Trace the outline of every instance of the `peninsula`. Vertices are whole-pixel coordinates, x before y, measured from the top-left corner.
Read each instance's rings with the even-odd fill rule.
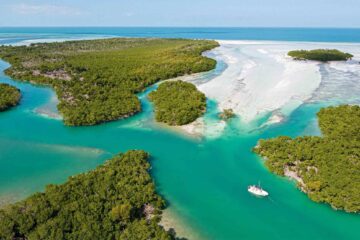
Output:
[[[117,155],[92,171],[72,177],[65,183],[61,185],[48,185],[45,192],[35,194],[22,201],[0,209],[0,239],[8,240],[15,239],[135,239],[146,239],[167,240],[174,239],[174,233],[170,233],[164,230],[158,223],[160,219],[160,214],[165,202],[160,196],[155,193],[155,186],[148,171],[150,167],[148,160],[149,156],[146,152],[140,150],[132,151]]]
[[[143,91],[146,87],[159,81],[184,75],[211,70],[216,66],[216,61],[202,56],[203,52],[217,47],[218,43],[214,41],[202,40],[135,38],[114,38],[110,39],[73,41],[57,43],[39,43],[28,46],[0,46],[0,57],[13,65],[4,72],[13,78],[34,83],[51,85],[55,90],[60,101],[58,108],[63,116],[65,124],[73,126],[84,125],[92,125],[104,122],[128,117],[140,111],[141,105],[136,93]]]

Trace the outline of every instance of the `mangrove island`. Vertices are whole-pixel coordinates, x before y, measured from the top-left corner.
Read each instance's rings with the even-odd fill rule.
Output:
[[[230,119],[235,117],[236,116],[233,110],[234,109],[224,109],[223,112],[220,113],[219,116],[222,120],[226,121]]]
[[[258,146],[254,148],[254,151],[262,156],[266,159],[265,164],[272,172],[283,176],[287,176],[296,180],[301,190],[308,194],[311,199],[317,202],[324,202],[329,203],[334,209],[343,209],[348,212],[360,212],[360,153],[360,106],[343,105],[343,106],[323,108],[318,114],[319,124],[323,137],[313,136],[298,137],[294,139],[283,136],[268,140],[260,140]]]
[[[339,51],[340,50],[332,49],[316,49],[314,50],[301,50],[291,51],[287,54],[296,60],[308,60],[325,62],[332,61],[346,61],[352,58],[353,56],[352,54]]]
[[[0,83],[0,112],[4,111],[12,107],[17,105],[19,103],[21,96],[20,90],[8,84],[2,83]]]
[[[199,117],[203,115],[206,110],[206,99],[205,95],[201,92],[197,90],[196,86],[191,83],[186,82],[178,80],[180,81],[168,81],[160,84],[157,90],[150,93],[148,98],[154,103],[155,109],[155,117],[158,122],[162,122],[171,125],[184,125],[190,123],[194,121]]]

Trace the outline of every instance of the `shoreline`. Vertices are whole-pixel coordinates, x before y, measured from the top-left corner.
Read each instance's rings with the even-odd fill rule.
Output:
[[[226,64],[226,68],[214,75],[207,81],[202,81],[202,77],[210,72],[192,74],[166,80],[170,81],[179,79],[193,83],[202,92],[206,95],[207,99],[212,99],[218,103],[218,111],[231,108],[242,122],[249,123],[253,122],[262,115],[271,113],[271,117],[259,126],[254,126],[253,130],[281,123],[298,107],[312,100],[320,87],[324,77],[320,69],[323,64],[315,61],[295,61],[287,55],[288,51],[299,48],[309,48],[320,47],[324,44],[318,43],[290,42],[280,41],[259,41],[237,40],[216,40],[221,46],[208,52],[206,56]],[[201,138],[210,135],[219,135],[219,133],[211,134],[206,129],[223,123],[219,121],[212,126],[204,119],[210,113],[206,113],[202,118],[184,126],[168,127],[176,132],[181,132],[192,137]],[[341,67],[349,65],[345,63],[330,63],[330,66]],[[326,45],[336,47],[339,43],[329,43]],[[360,54],[355,54],[355,60]],[[360,44],[351,44],[352,47]],[[285,43],[285,47],[281,43]]]
[[[282,45],[276,44],[270,46],[260,42],[253,41],[249,42],[243,41],[220,41],[221,47],[214,50],[217,54],[217,57],[223,60],[229,67],[218,77],[207,83],[199,85],[199,89],[209,97],[218,101],[220,110],[231,108],[238,115],[246,122],[250,122],[261,114],[277,110],[298,100],[304,102],[311,97],[311,93],[317,89],[320,83],[321,77],[317,63],[308,63],[296,62],[286,57],[287,51],[300,46],[289,47],[288,45],[285,49]],[[307,80],[305,85],[304,80]]]
[[[286,56],[287,50],[298,48],[301,48],[304,44],[306,48],[310,48],[312,44],[321,46],[323,43],[317,42],[277,41],[251,40],[216,40],[221,46],[212,50],[204,52],[202,55],[215,60],[219,63],[221,60],[228,66],[220,72],[210,76],[210,80],[202,81],[203,77],[216,69],[201,73],[190,74],[162,81],[162,82],[180,79],[195,84],[200,91],[204,92],[208,99],[215,99],[218,103],[219,111],[229,108],[233,109],[236,115],[240,116],[243,122],[250,122],[254,120],[261,114],[273,112],[280,112],[281,119],[277,119],[269,118],[267,122],[262,125],[265,126],[281,123],[290,113],[301,105],[309,101],[313,98],[313,94],[319,89],[322,82],[322,76],[319,70],[319,62],[300,62],[294,61]],[[206,121],[198,119],[194,122],[184,126],[176,127],[175,132],[182,132],[186,135],[197,138],[203,137],[207,135],[206,127],[208,124]],[[47,112],[42,112],[42,105],[34,111],[41,116],[57,119],[62,118],[51,111]],[[339,68],[345,68],[341,63],[329,63],[333,66]],[[243,57],[244,53],[247,57],[252,56],[256,59],[248,62]],[[326,45],[331,46],[340,45],[343,43],[337,43],[327,42]],[[346,46],[355,46],[360,45],[360,43],[347,43]],[[273,75],[266,71],[273,71],[274,75],[269,81],[268,75]],[[263,68],[263,64],[270,63],[270,67]],[[288,49],[281,49],[282,45],[280,43],[285,44]],[[272,70],[273,66],[271,64],[275,64],[277,70]],[[251,48],[253,49],[243,51],[243,48]],[[240,54],[233,53],[240,49]],[[263,87],[259,87],[259,85],[267,85]],[[306,84],[302,82],[306,79]],[[281,50],[279,53],[278,46]],[[307,76],[303,75],[307,72]],[[303,87],[307,85],[311,87]]]
[[[162,211],[161,218],[161,220],[159,224],[161,226],[167,231],[175,230],[177,238],[183,239],[182,238],[194,240],[202,240],[203,238],[193,229],[181,219],[180,218],[171,208],[167,208]]]
[[[205,171],[204,175],[199,174],[195,180],[202,180],[209,184],[197,186],[191,178],[185,186],[194,188],[194,191],[187,194],[185,199],[180,196],[182,189],[173,184],[165,184],[160,187],[172,199],[162,219],[169,228],[174,228],[180,237],[192,236],[196,230],[206,232],[207,228],[214,231],[210,237],[218,239],[225,235],[231,240],[231,234],[239,236],[251,236],[261,238],[260,232],[270,238],[293,236],[300,238],[308,236],[315,239],[325,232],[331,236],[338,236],[347,238],[360,234],[351,231],[358,223],[357,219],[352,219],[340,212],[334,213],[325,207],[310,203],[307,198],[297,192],[293,195],[297,198],[292,198],[291,193],[297,191],[293,182],[287,185],[278,180],[278,176],[272,176],[268,170],[263,170],[252,156],[248,155],[245,148],[241,146],[242,140],[232,138],[227,141],[221,141],[227,137],[228,132],[224,133],[213,152],[211,152],[213,145],[202,144],[203,155],[199,156],[199,167],[186,157],[190,154],[171,159],[171,153],[163,154],[167,146],[160,143],[169,143],[172,138],[158,133],[160,126],[152,126],[153,117],[147,111],[126,120],[119,121],[115,124],[107,125],[100,129],[101,133],[90,128],[83,131],[72,131],[64,136],[60,141],[67,141],[71,139],[74,143],[84,141],[96,146],[100,140],[102,145],[107,148],[114,144],[126,150],[130,146],[143,146],[158,153],[159,158],[165,160],[156,162],[157,166],[176,166],[176,168],[154,168],[154,172],[159,170],[156,183],[162,184],[171,181],[168,177],[172,171],[181,173],[180,177],[185,176],[188,171],[182,170],[191,167],[196,172]],[[269,192],[274,192],[272,198],[273,202],[250,198],[246,192],[241,192],[243,181],[255,181],[260,177],[262,182],[267,182],[269,186]],[[138,123],[139,118],[146,123],[149,129],[155,133],[145,134],[131,130],[127,131],[118,130],[119,122]],[[197,203],[193,195],[196,189],[204,189],[204,196],[217,197],[211,187],[220,188],[219,195],[220,201],[208,204]],[[303,128],[297,123],[306,124],[308,116],[302,112],[299,118],[289,118],[289,123],[284,124],[284,129],[296,132]],[[186,145],[178,145],[173,146],[177,155],[187,151]],[[212,170],[212,158],[216,158],[215,152],[223,157]],[[195,206],[210,214],[204,217],[198,212],[190,209]],[[264,211],[262,222],[256,219],[256,214],[262,207]],[[186,205],[177,207],[180,202],[190,201],[191,208],[187,209]],[[289,217],[300,213],[303,224],[299,224],[298,219]],[[181,129],[177,130],[171,127],[171,132],[179,131],[180,138],[186,135]],[[29,133],[29,139],[33,138],[37,125]],[[251,172],[260,175],[251,180],[251,176],[246,175]],[[39,129],[49,130],[54,125],[61,125],[50,123],[51,127],[45,126]],[[229,196],[229,191],[239,191],[239,194]],[[48,141],[47,132],[44,131],[43,136],[44,141]],[[178,169],[176,164],[183,159],[189,160],[180,164]],[[141,131],[145,126],[133,126]],[[261,232],[252,231],[259,228],[264,228]],[[239,129],[234,127],[240,137]],[[243,142],[248,143],[246,135]],[[9,132],[17,137],[18,133]],[[274,226],[269,226],[268,222],[272,222]],[[15,167],[14,174],[19,174]],[[312,224],[314,222],[321,223],[320,225]],[[218,170],[224,170],[220,175]],[[295,128],[291,125],[295,121]],[[144,143],[144,139],[151,140]],[[263,131],[267,134],[268,128]],[[232,201],[227,202],[227,197]],[[284,222],[286,227],[281,227]],[[121,127],[127,125],[121,123]],[[34,176],[35,180],[40,176]],[[270,134],[275,132],[269,130]],[[24,127],[19,127],[20,131]],[[64,127],[59,130],[64,131]],[[223,182],[221,178],[226,178]],[[214,184],[210,181],[214,179]],[[174,189],[170,191],[165,189]],[[223,207],[218,204],[222,203]]]

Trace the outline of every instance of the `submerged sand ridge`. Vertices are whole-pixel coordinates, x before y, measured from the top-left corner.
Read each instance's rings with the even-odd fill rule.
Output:
[[[357,94],[360,90],[360,44],[348,43],[317,43],[295,42],[247,41],[218,41],[221,46],[205,54],[218,61],[217,69],[210,72],[179,77],[180,79],[194,83],[200,91],[206,94],[207,98],[216,102],[218,109],[210,109],[206,115],[193,123],[180,127],[180,130],[196,136],[218,137],[226,127],[226,123],[209,115],[217,115],[214,111],[219,112],[229,108],[233,109],[234,113],[239,116],[242,122],[247,123],[254,129],[280,122],[299,106],[307,102],[329,102],[336,100],[340,103],[360,103],[360,98]],[[314,61],[296,61],[286,55],[289,51],[300,49],[319,49],[317,48],[337,49],[354,55],[353,61],[322,63]],[[267,121],[259,126],[252,123],[264,116],[268,116]]]
[[[191,81],[210,98],[218,102],[219,111],[230,107],[245,122],[250,122],[265,113],[277,111],[271,122],[282,117],[282,114],[286,116],[303,103],[307,101],[317,101],[324,98],[329,99],[333,97],[345,97],[350,93],[352,100],[358,96],[351,94],[351,89],[358,90],[360,75],[360,43],[322,43],[300,42],[257,41],[235,40],[218,40],[221,46],[211,51],[206,55],[224,63],[228,66],[222,73],[217,76],[202,74],[181,77],[180,79]],[[305,49],[309,50],[318,48],[336,49],[354,54],[354,60],[346,62],[333,62],[326,64],[308,61],[295,61],[286,55],[291,50]],[[21,42],[15,45],[27,45],[31,43],[62,41],[66,39],[55,38],[57,39],[34,39]],[[97,37],[83,36],[82,38],[92,39]],[[339,87],[341,92],[336,91]]]
[[[360,90],[360,44],[348,43],[318,43],[296,42],[248,41],[219,41],[220,47],[205,53],[208,57],[216,59],[218,63],[216,69],[209,72],[175,78],[194,83],[207,97],[211,101],[216,103],[215,107],[208,107],[207,113],[195,122],[176,128],[192,136],[214,138],[221,136],[227,125],[225,121],[215,117],[225,109],[231,108],[240,119],[241,128],[248,132],[281,122],[302,104],[311,102],[336,103],[360,103],[360,98],[357,94]],[[303,49],[309,50],[318,48],[329,49],[336,49],[353,54],[355,58],[346,62],[337,62],[323,63],[315,61],[297,61],[286,55],[290,50]]]
[[[234,112],[240,116],[243,121],[250,122],[263,114],[276,111],[286,116],[299,106],[305,102],[316,98],[317,91],[320,87],[323,78],[327,78],[327,85],[337,85],[333,82],[339,82],[339,78],[334,77],[330,74],[335,74],[335,70],[347,73],[341,78],[343,88],[340,90],[346,93],[346,86],[347,81],[354,84],[347,84],[350,86],[360,82],[353,83],[355,78],[359,79],[360,75],[360,66],[357,59],[360,59],[359,44],[325,43],[272,42],[244,41],[219,41],[221,46],[213,51],[217,59],[225,62],[228,66],[221,75],[203,84],[198,84],[198,88],[205,93],[208,97],[216,100],[220,109],[232,108]],[[314,61],[297,61],[287,56],[288,51],[296,49],[315,49],[318,48],[336,48],[354,54],[354,60],[346,62],[336,63],[321,63]],[[333,88],[327,94],[328,99],[329,98],[338,96],[337,89]],[[333,70],[325,72],[319,70],[324,66]],[[273,117],[271,121],[276,122]],[[275,119],[280,117],[275,115]]]
[[[208,98],[217,102],[218,112],[231,108],[240,118],[242,122],[249,125],[249,131],[281,122],[302,104],[309,102],[328,102],[351,103],[360,103],[360,98],[357,93],[360,89],[360,44],[348,43],[275,42],[269,41],[235,41],[221,40],[219,47],[205,54],[216,59],[220,63],[227,66],[222,72],[209,75],[207,81],[203,79],[206,74],[188,76],[183,80],[193,82],[200,91],[204,92]],[[318,48],[329,49],[337,49],[353,54],[355,58],[346,62],[338,62],[324,63],[313,61],[297,61],[286,55],[290,50],[304,49],[309,50]],[[214,119],[207,121],[205,116],[202,120],[190,124],[182,128],[186,133],[214,137],[220,136],[225,127],[224,122],[219,120],[217,125]],[[267,122],[257,125],[255,120],[268,115]]]
[[[217,99],[220,109],[230,108],[246,122],[250,122],[262,114],[280,109],[285,106],[291,106],[295,108],[303,102],[309,99],[314,91],[319,87],[321,80],[321,76],[317,62],[311,62],[295,61],[285,55],[288,51],[298,47],[280,44],[281,43],[270,43],[235,41],[221,41],[221,47],[215,50],[220,58],[227,63],[228,67],[220,76],[205,84],[198,86],[209,98]]]

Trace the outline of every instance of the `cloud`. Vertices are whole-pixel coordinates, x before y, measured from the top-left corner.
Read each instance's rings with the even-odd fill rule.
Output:
[[[53,5],[44,4],[40,5],[32,5],[23,3],[21,4],[14,5],[13,4],[12,9],[15,13],[25,15],[81,15],[83,12],[77,9],[72,8],[67,6]]]

